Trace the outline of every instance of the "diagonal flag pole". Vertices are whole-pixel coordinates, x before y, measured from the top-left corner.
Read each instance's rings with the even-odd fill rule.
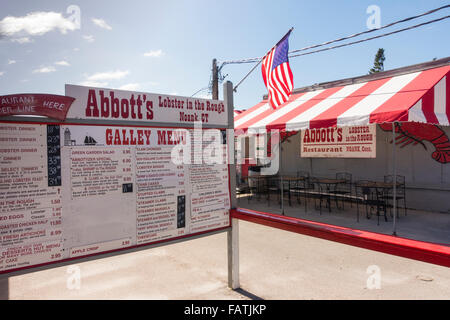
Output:
[[[294,28],[292,27],[261,59],[258,62],[245,76],[233,89],[233,92],[236,92],[238,87],[260,64],[274,49],[276,47],[290,35]],[[282,175],[280,171],[280,191],[281,195],[280,196],[280,200],[281,214],[283,215],[285,214],[284,209],[284,183]],[[281,166],[282,156],[282,141],[280,136],[279,147],[279,166]]]
[[[259,65],[264,59],[273,49],[275,47],[282,41],[292,32],[294,28],[292,26],[287,33],[268,51],[258,62],[244,77],[243,79],[239,81],[237,85],[233,88],[233,91],[236,92],[238,87]]]

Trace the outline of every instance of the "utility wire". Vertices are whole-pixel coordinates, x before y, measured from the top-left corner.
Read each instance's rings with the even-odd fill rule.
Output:
[[[398,33],[410,30],[426,25],[444,20],[450,18],[450,15],[428,21],[408,27],[390,32],[375,36],[339,45],[328,47],[321,49],[299,54],[292,54],[324,46],[330,44],[354,38],[358,36],[390,27],[400,23],[410,21],[436,12],[450,7],[450,4],[434,9],[430,10],[424,13],[393,22],[376,29],[371,29],[348,36],[303,48],[296,50],[290,51],[288,57],[292,58],[311,54],[330,50],[360,43],[384,37]],[[246,59],[225,61],[220,64],[219,71],[226,65],[231,64],[257,63],[234,88],[236,92],[237,87],[252,73],[261,62],[264,57],[259,57],[257,58],[252,58]],[[193,96],[206,89],[204,88],[191,95]]]
[[[352,45],[387,36],[416,28],[433,23],[450,18],[450,15],[415,25],[405,28],[397,30],[387,33],[367,38],[356,41],[351,42],[324,48],[304,53],[295,54],[293,55],[289,55],[289,58],[297,57],[311,54],[330,50],[338,48]],[[236,92],[237,88],[256,68],[261,62],[263,58],[259,58],[259,62],[248,72],[242,80],[240,80],[238,84],[234,87],[233,91]]]
[[[208,87],[205,87],[197,91],[193,94],[190,96],[193,97],[197,94],[201,92],[209,89],[209,85]]]
[[[401,23],[413,20],[436,12],[450,7],[450,4],[434,9],[430,10],[424,13],[393,22],[376,29],[372,29],[361,32],[348,36],[336,39],[322,43],[310,46],[288,52],[290,54],[305,51],[323,46],[334,43],[350,39],[361,35],[366,34],[390,27],[395,25]],[[256,63],[263,58],[259,57],[257,58],[251,58],[247,59],[235,60],[226,61],[222,62],[222,66],[228,64]],[[405,31],[425,24],[421,24],[410,28],[401,29]],[[437,19],[432,21],[435,22],[444,19]],[[300,55],[292,55],[289,57],[295,57]],[[320,52],[318,49],[312,52]],[[368,39],[376,39],[374,37]],[[401,32],[402,31],[398,31],[394,33]],[[387,35],[393,34],[392,32]],[[358,41],[353,43],[359,43]],[[341,46],[335,46],[337,48]],[[320,51],[325,51],[324,49]],[[446,17],[443,18],[446,19]]]
[[[343,44],[325,48],[308,52],[299,54],[289,55],[289,59],[290,58],[306,55],[320,52],[338,48],[356,44],[375,39],[388,36],[394,34],[413,29],[426,25],[433,23],[450,18],[450,15],[448,15],[443,17],[429,21],[419,24],[405,28],[394,31],[376,36],[363,39]]]

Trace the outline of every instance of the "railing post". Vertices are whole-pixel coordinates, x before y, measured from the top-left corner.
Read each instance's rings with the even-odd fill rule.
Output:
[[[227,137],[228,149],[231,154],[228,160],[229,171],[231,207],[233,209],[237,208],[236,189],[236,166],[234,156],[234,114],[233,91],[233,84],[228,80],[223,87],[224,102],[227,107],[228,113],[228,125],[229,133],[233,132],[233,134],[228,134]],[[228,267],[228,287],[232,289],[236,289],[240,287],[239,280],[239,220],[233,218],[231,221],[231,229],[227,233],[227,245]]]
[[[395,131],[395,127],[396,123],[394,121],[392,124],[392,130],[393,138],[392,136],[393,151],[392,149],[393,154],[392,158],[393,164],[393,169],[392,167],[393,173],[393,204],[392,202],[393,208],[393,235],[396,236],[396,218],[397,214],[396,195],[397,197],[396,191],[397,181],[396,174],[397,176],[396,161],[396,146]]]
[[[8,300],[9,298],[9,277],[0,277],[0,300]]]

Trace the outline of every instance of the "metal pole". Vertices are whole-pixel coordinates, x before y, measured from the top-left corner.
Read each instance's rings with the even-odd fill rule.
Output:
[[[5,277],[4,279],[0,278],[0,300],[9,300],[9,277]]]
[[[281,197],[280,199],[281,203],[281,212],[283,216],[284,214],[284,191],[283,175],[281,170],[282,166],[282,138],[281,133],[280,131],[279,144],[279,150],[280,154],[279,159],[279,169],[280,179],[281,187],[280,185]]]
[[[395,128],[396,122],[393,122],[392,125],[393,143],[392,141],[393,148],[392,146],[393,157],[392,155],[393,163],[393,169],[392,167],[393,175],[393,235],[397,236],[396,231],[396,218],[397,214],[396,205],[396,188],[397,182],[396,173],[396,145],[395,132]]]
[[[231,289],[237,289],[240,287],[239,276],[239,220],[233,218],[231,219],[232,225],[232,229],[227,234],[227,239],[228,247],[227,245],[228,261],[228,287]]]
[[[215,59],[213,59],[212,64],[212,99],[217,100],[218,100],[218,75],[217,60]]]
[[[227,246],[228,268],[228,287],[232,289],[236,289],[240,288],[239,277],[239,220],[233,218],[231,221],[231,230],[227,232]],[[234,114],[233,91],[233,87],[232,82],[228,81],[223,84],[223,90],[224,102],[228,111],[228,129],[234,130]],[[237,207],[236,190],[236,167],[234,161],[232,163],[229,156],[228,160],[230,185],[230,195],[231,201],[230,206],[233,210]],[[228,150],[234,150],[233,146],[234,142],[234,134],[227,135]]]

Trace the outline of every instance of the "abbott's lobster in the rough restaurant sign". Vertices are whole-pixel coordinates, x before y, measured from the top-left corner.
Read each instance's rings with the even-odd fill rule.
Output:
[[[300,149],[301,157],[317,157],[330,158],[334,157],[347,158],[376,158],[376,129],[375,125],[366,125],[362,126],[336,127],[301,130],[301,147]]]
[[[177,122],[183,124],[192,124],[195,122],[201,122],[206,125],[226,125],[228,120],[228,114],[223,102],[218,100],[211,100],[156,94],[109,89],[95,88],[73,85],[66,85],[66,95],[72,97],[77,98],[69,112],[68,118],[73,119],[90,119],[113,120],[152,122]]]

